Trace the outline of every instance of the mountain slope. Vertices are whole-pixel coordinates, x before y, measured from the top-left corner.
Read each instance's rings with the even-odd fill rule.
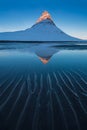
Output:
[[[72,37],[66,34],[58,28],[56,26],[54,22],[53,22],[49,13],[45,11],[42,15],[37,21],[36,24],[34,24],[31,28],[21,31],[14,32],[0,33],[0,40],[8,40],[23,41],[78,41],[79,39]]]

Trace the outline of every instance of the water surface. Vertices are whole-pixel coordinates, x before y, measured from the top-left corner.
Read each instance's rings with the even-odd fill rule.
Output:
[[[61,43],[56,43],[52,44],[48,43],[41,43],[43,44],[35,43],[0,43],[0,130],[87,130],[87,44],[79,44],[67,43],[69,44]]]

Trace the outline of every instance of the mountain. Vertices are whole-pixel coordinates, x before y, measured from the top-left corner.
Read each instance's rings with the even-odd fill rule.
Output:
[[[45,12],[43,12],[41,16],[37,21],[32,27],[25,30],[13,32],[10,32],[0,33],[0,40],[4,40],[17,41],[76,41],[80,40],[80,39],[72,37],[65,33],[56,26],[52,19],[50,15],[46,10]]]

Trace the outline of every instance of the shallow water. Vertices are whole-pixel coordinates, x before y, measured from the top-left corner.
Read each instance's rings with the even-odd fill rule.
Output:
[[[87,130],[87,45],[85,42],[84,46],[82,43],[78,45],[61,43],[56,43],[52,44],[48,43],[41,44],[37,43],[27,44],[29,43],[0,43],[0,130]]]

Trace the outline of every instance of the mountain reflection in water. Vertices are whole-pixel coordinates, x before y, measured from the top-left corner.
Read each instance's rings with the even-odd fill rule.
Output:
[[[37,44],[31,43],[33,44],[19,43],[21,44],[15,43],[1,43],[0,46],[0,130],[87,130],[87,49],[87,45],[78,45],[76,46],[71,44],[66,46],[61,44]]]

